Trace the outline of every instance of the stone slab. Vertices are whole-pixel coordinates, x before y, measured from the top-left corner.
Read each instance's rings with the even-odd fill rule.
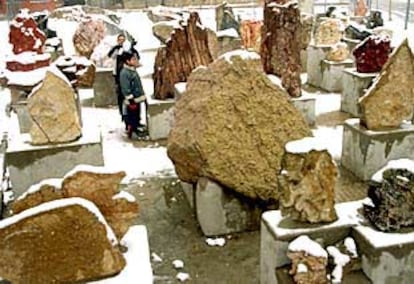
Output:
[[[356,117],[360,117],[360,113],[358,104],[359,98],[365,94],[365,90],[369,87],[373,80],[377,77],[378,73],[361,73],[356,71],[356,68],[347,68],[343,70],[343,75],[342,84],[343,82],[341,101],[341,111],[349,113]]]
[[[397,233],[387,233],[378,231],[371,227],[360,225],[353,228],[353,236],[358,245],[359,253],[362,257],[362,268],[364,272],[374,284],[395,284],[393,283],[405,284],[414,283],[414,234],[413,230]]]
[[[347,68],[353,67],[354,63],[350,58],[346,60],[341,62],[336,62],[325,60],[321,61],[322,80],[320,86],[323,89],[329,92],[341,92],[343,87],[343,76],[344,72],[343,71]]]
[[[9,143],[6,153],[6,163],[8,167],[13,190],[16,196],[18,196],[28,189],[30,186],[48,178],[62,178],[66,173],[77,165],[82,164],[86,164],[96,166],[104,166],[101,136],[98,128],[89,128],[83,130],[81,138],[74,142],[62,144],[34,146],[30,144],[30,138],[29,134],[23,134],[12,137]]]
[[[148,100],[148,125],[149,135],[151,140],[163,139],[167,138],[173,124],[175,100],[171,99],[167,100]]]
[[[310,44],[307,49],[307,60],[306,71],[308,75],[307,79],[308,78],[307,82],[308,84],[319,88],[321,85],[323,77],[322,76],[322,62],[326,57],[331,48],[331,45],[316,45]]]
[[[292,98],[292,102],[297,109],[302,113],[305,119],[309,126],[314,126],[315,124],[316,119],[315,110],[316,99],[314,97],[306,96],[302,96],[298,98]]]
[[[261,229],[260,262],[260,284],[278,283],[275,274],[275,269],[290,263],[287,253],[287,249],[290,242],[300,235],[307,235],[312,239],[318,241],[321,245],[326,246],[331,245],[343,239],[350,234],[351,229],[358,221],[356,217],[358,209],[362,207],[362,201],[353,201],[344,203],[336,204],[335,208],[338,216],[338,220],[334,222],[325,224],[310,224],[297,222],[287,217],[282,217],[281,211],[277,210],[267,211],[262,214]]]
[[[95,75],[95,78],[93,86],[94,92],[94,103],[96,107],[105,107],[117,105],[117,96],[116,92],[115,81],[112,72],[112,68],[97,68]]]
[[[405,158],[414,159],[414,126],[410,124],[403,125],[400,129],[385,131],[376,131],[368,130],[360,125],[359,119],[350,119],[345,121],[343,129],[343,141],[342,148],[341,165],[350,171],[362,180],[370,180],[373,174],[386,165],[388,161],[398,159]]]

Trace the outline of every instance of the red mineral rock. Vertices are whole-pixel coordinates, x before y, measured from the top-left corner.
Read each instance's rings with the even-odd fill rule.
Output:
[[[381,71],[382,66],[386,63],[390,54],[392,50],[390,43],[390,39],[385,36],[380,36],[372,35],[367,38],[362,42],[354,49],[353,54],[355,58],[357,71],[363,73],[372,73]]]

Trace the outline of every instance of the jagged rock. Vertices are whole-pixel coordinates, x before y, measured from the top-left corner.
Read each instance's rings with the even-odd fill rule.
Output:
[[[345,44],[347,43],[340,42],[331,47],[331,48],[326,57],[326,59],[332,61],[336,62],[340,62],[345,60],[350,57],[349,56],[350,53],[347,45]]]
[[[231,7],[230,8],[225,0],[222,4],[216,6],[215,10],[216,18],[216,30],[218,31],[233,28],[237,31],[241,30],[240,29],[240,24],[238,20],[237,20]]]
[[[90,58],[95,48],[105,36],[105,26],[103,20],[94,20],[90,19],[80,23],[73,37],[74,46],[79,55],[84,56]]]
[[[313,25],[314,19],[314,15],[310,14],[301,13],[301,48],[302,50],[306,50],[311,40],[312,34]]]
[[[317,243],[313,241],[306,236],[300,236],[289,244],[287,255],[292,260],[292,266],[289,272],[293,276],[295,283],[318,284],[325,284],[329,283],[327,277],[327,271],[326,271],[328,260],[326,251]]]
[[[170,37],[173,30],[174,30],[174,26],[176,26],[178,25],[178,21],[173,20],[171,21],[164,21],[156,23],[152,26],[152,31],[155,36],[163,43],[165,44]]]
[[[253,20],[242,20],[240,26],[240,32],[242,41],[242,45],[247,49],[251,49],[257,52],[260,52],[261,36],[261,29],[263,25],[263,21]]]
[[[301,82],[300,78],[301,68],[300,52],[301,48],[301,30],[300,13],[297,2],[290,2],[286,0],[274,0],[266,2],[264,10],[264,21],[262,31],[262,38],[261,55],[265,72],[269,74],[274,74],[281,77],[282,85],[292,97],[299,97],[301,94]]]
[[[33,122],[30,130],[31,140],[31,144],[42,144],[72,142],[81,136],[81,131],[80,118],[78,112],[75,98],[76,94],[70,84],[61,72],[56,68],[50,68],[46,73],[45,77],[41,85],[32,92],[28,99],[28,108],[30,117]]]
[[[365,2],[365,0],[357,0],[356,3],[354,13],[355,16],[359,16],[362,17],[366,16],[366,14],[368,10],[367,6]]]
[[[174,98],[174,85],[179,82],[186,82],[187,78],[194,68],[201,65],[207,66],[213,59],[209,50],[207,30],[201,26],[199,15],[193,11],[190,15],[187,23],[181,23],[180,28],[175,28],[170,40],[165,47],[159,48],[155,60],[153,77],[154,83],[154,97],[158,99]]]
[[[341,39],[343,35],[343,30],[341,21],[338,19],[328,19],[326,20],[321,22],[318,27],[315,36],[315,44],[318,45],[332,45],[338,43]]]
[[[19,214],[0,221],[0,277],[15,283],[31,283],[35,284],[54,283],[66,283],[83,282],[113,275],[121,271],[125,265],[125,261],[117,246],[117,241],[112,231],[108,226],[97,208],[89,201],[79,198],[71,198],[52,201],[25,211]]]
[[[405,119],[410,119],[413,117],[414,101],[414,56],[410,48],[407,40],[405,40],[392,54],[377,78],[359,102],[361,109],[361,124],[372,130],[389,129],[398,128]]]
[[[303,117],[290,102],[286,92],[272,83],[262,71],[259,54],[245,51],[235,51],[224,55],[205,68],[198,68],[190,75],[185,93],[176,104],[175,123],[168,138],[168,155],[174,163],[177,174],[185,182],[194,183],[203,176],[249,197],[266,200],[279,199],[279,190],[275,173],[279,171],[285,143],[309,135],[310,131]]]
[[[413,169],[396,168],[393,168],[382,171],[382,179],[374,181],[371,181],[368,191],[368,196],[371,198],[373,205],[364,205],[364,215],[376,228],[382,231],[394,231],[402,229],[404,227],[410,227],[414,226],[414,173]]]
[[[280,208],[283,215],[287,215],[295,220],[312,223],[329,222],[337,220],[337,216],[334,208],[335,202],[335,187],[338,174],[338,170],[331,156],[327,150],[321,149],[314,150],[312,147],[314,139],[309,137],[304,139],[287,143],[285,147],[286,151],[282,161],[282,173],[278,178],[282,194],[280,200]]]
[[[390,38],[383,36],[370,35],[353,50],[353,54],[355,58],[356,67],[358,72],[365,73],[373,73],[381,71],[382,67],[386,63],[391,52],[392,51]]]

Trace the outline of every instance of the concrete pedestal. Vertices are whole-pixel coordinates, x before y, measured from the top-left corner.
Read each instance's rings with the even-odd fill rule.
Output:
[[[193,184],[181,181],[181,186],[187,200],[189,204],[192,209],[195,209],[195,189]]]
[[[356,46],[361,43],[361,40],[355,39],[345,38],[345,36],[342,40],[344,41],[342,42],[345,42],[350,52],[350,58],[354,58],[352,54],[353,51]]]
[[[321,61],[322,79],[320,87],[325,90],[329,92],[341,92],[343,85],[342,81],[343,77],[343,71],[347,68],[352,67],[354,63],[351,59],[347,59],[347,60],[339,62],[335,62],[326,60]]]
[[[96,107],[104,107],[117,105],[117,97],[115,83],[113,75],[113,71],[112,68],[98,68],[95,74],[95,78],[93,87],[94,91],[94,103]]]
[[[164,139],[168,137],[170,131],[173,124],[173,119],[175,100],[170,99],[168,100],[148,100],[148,125],[149,135],[151,140]]]
[[[322,82],[322,62],[326,57],[328,52],[330,51],[331,47],[330,45],[321,45],[323,46],[315,45],[309,45],[307,49],[307,61],[306,70],[308,75],[308,79],[307,83],[315,87],[320,87]]]
[[[96,166],[104,166],[101,138],[100,133],[98,129],[94,130],[88,127],[88,132],[84,131],[82,137],[78,140],[74,142],[63,144],[35,146],[30,144],[30,138],[29,134],[24,134],[14,137],[10,142],[6,152],[6,163],[9,169],[12,186],[16,196],[20,195],[32,185],[48,178],[61,178],[70,170],[80,164],[86,164]]]
[[[362,180],[370,180],[373,174],[386,165],[388,161],[398,159],[405,158],[414,159],[414,126],[410,125],[404,125],[400,129],[385,131],[370,131],[361,126],[358,119],[350,119],[344,122],[342,153],[341,162],[342,166],[349,170]]]
[[[316,99],[312,97],[306,96],[305,95],[298,98],[292,98],[292,102],[297,109],[301,112],[309,126],[314,126],[315,124],[316,117],[315,112],[315,107]]]
[[[378,284],[405,284],[414,283],[414,232],[404,233],[384,233],[367,226],[356,226],[353,231],[353,236],[358,245],[359,253],[362,257],[362,268],[364,272],[373,283]]]
[[[20,133],[28,133],[30,130],[32,123],[27,108],[27,100],[20,100],[11,105],[12,110],[17,114],[18,121]]]
[[[313,224],[301,223],[282,216],[279,210],[268,211],[262,214],[261,229],[260,264],[260,284],[274,284],[278,283],[275,272],[276,269],[290,263],[289,259],[287,256],[287,250],[289,243],[299,236],[306,235],[312,239],[318,241],[321,245],[326,246],[334,244],[342,240],[349,235],[351,228],[357,223],[357,210],[362,207],[362,201],[356,201],[334,205],[339,219],[334,222],[326,224]]]
[[[343,82],[341,101],[341,111],[349,113],[356,117],[360,117],[360,113],[358,105],[358,101],[360,97],[364,95],[365,91],[371,84],[378,74],[379,73],[361,73],[356,71],[356,68],[348,68],[343,71],[343,75],[342,84]]]

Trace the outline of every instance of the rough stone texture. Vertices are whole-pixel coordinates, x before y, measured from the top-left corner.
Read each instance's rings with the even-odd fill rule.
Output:
[[[208,28],[206,28],[207,32],[207,36],[208,48],[210,52],[212,58],[215,59],[218,57],[220,49],[216,31],[214,31]]]
[[[341,39],[343,34],[341,21],[338,19],[327,19],[319,24],[315,36],[315,44],[318,45],[332,45],[338,43]]]
[[[92,88],[94,84],[96,69],[95,64],[91,64],[87,66],[83,65],[77,65],[77,70],[76,74],[77,78],[77,84],[75,84],[79,87]]]
[[[286,152],[282,161],[282,173],[279,177],[280,187],[282,191],[282,195],[280,199],[280,207],[283,215],[287,215],[295,220],[312,223],[328,222],[335,221],[337,217],[334,206],[335,204],[335,187],[338,171],[336,166],[327,150],[320,151],[312,150],[310,152],[304,153],[294,153]]]
[[[318,284],[325,284],[329,283],[327,277],[327,258],[323,257],[316,257],[308,254],[304,251],[294,252],[289,251],[287,255],[291,259],[292,263],[292,267],[289,273],[293,275],[295,283]],[[299,264],[307,266],[307,270],[305,273],[297,269]]]
[[[100,42],[104,38],[105,34],[105,26],[102,20],[94,20],[90,19],[80,23],[73,37],[74,46],[79,55],[84,56],[90,58],[92,53],[94,49]]]
[[[357,0],[356,3],[354,13],[355,16],[359,16],[362,17],[366,16],[368,9],[367,4],[366,6],[365,0]]]
[[[241,48],[241,41],[240,37],[229,36],[225,35],[218,35],[217,37],[218,41],[218,45],[219,49],[218,52],[218,56],[231,51],[236,50]]]
[[[266,2],[264,10],[264,19],[262,31],[262,37],[261,56],[265,72],[269,74],[274,74],[282,78],[282,85],[292,97],[299,97],[301,94],[301,82],[300,78],[301,68],[301,60],[300,56],[301,44],[301,28],[300,13],[296,1],[285,5],[286,0],[275,0]]]
[[[337,44],[331,47],[331,49],[327,55],[326,59],[330,61],[339,62],[346,60],[348,58],[350,53],[347,44],[340,42],[342,43],[337,43]]]
[[[0,276],[14,283],[31,283],[35,284],[52,283],[67,283],[82,282],[113,275],[121,271],[125,265],[121,252],[113,246],[107,236],[107,229],[88,208],[75,203],[63,205],[60,200],[47,203],[51,208],[47,212],[36,213],[36,206],[29,215],[27,211],[4,220],[0,222],[0,255]],[[7,222],[18,219],[10,224]],[[89,203],[93,208],[98,209]]]
[[[302,50],[306,50],[311,40],[314,18],[313,14],[309,14],[301,13],[300,17],[301,21],[301,48]]]
[[[155,60],[153,77],[154,83],[154,97],[159,99],[174,98],[174,85],[179,82],[185,82],[194,68],[201,65],[207,66],[213,59],[209,50],[207,30],[200,27],[201,23],[197,12],[191,13],[187,23],[182,23],[181,28],[175,28],[170,41],[167,43],[166,47],[160,48],[157,53]]]
[[[165,44],[170,37],[172,32],[174,29],[174,24],[176,25],[178,24],[177,21],[161,21],[163,22],[158,22],[153,25],[152,27],[152,31],[155,36],[163,43]]]
[[[394,231],[402,229],[404,227],[409,227],[414,225],[414,173],[405,169],[389,169],[383,172],[383,182],[376,182],[372,181],[368,190],[368,195],[371,199],[374,206],[368,205],[364,205],[364,214],[376,228],[382,231]]]
[[[361,113],[361,123],[369,129],[374,130],[398,128],[405,119],[412,119],[414,106],[414,56],[406,39],[392,54],[387,62],[383,67],[379,76],[364,96],[360,99]]]
[[[238,20],[236,18],[232,9],[225,0],[224,2],[216,6],[215,10],[216,18],[216,30],[218,31],[233,28],[238,32],[239,32],[240,28],[240,24]]]
[[[75,98],[76,94],[68,82],[62,78],[64,74],[59,74],[58,70],[47,71],[44,80],[40,87],[35,90],[28,99],[28,109],[33,123],[30,131],[31,139],[31,143],[37,145],[42,144],[70,142],[78,139],[81,135],[80,117],[78,112]]]
[[[381,36],[371,35],[362,42],[353,50],[353,54],[355,58],[355,62],[356,66],[358,72],[365,73],[372,73],[381,71],[382,67],[387,61],[392,50],[391,47],[391,40],[387,37]]]
[[[260,52],[261,36],[261,29],[263,25],[263,21],[251,20],[243,20],[242,22],[241,20],[240,30],[242,41],[242,45],[247,49],[251,49],[257,52]]]
[[[223,55],[224,58],[215,61],[206,68],[199,68],[193,72],[189,78],[185,94],[176,102],[175,124],[170,133],[168,140],[168,155],[174,163],[178,176],[185,182],[194,183],[202,176],[206,177],[251,198],[260,198],[264,200],[278,199],[279,193],[276,173],[280,171],[285,142],[309,136],[310,132],[303,117],[290,102],[286,92],[272,83],[263,72],[257,54],[245,51],[243,58],[256,55],[255,59],[243,60],[240,56],[228,54]]]

